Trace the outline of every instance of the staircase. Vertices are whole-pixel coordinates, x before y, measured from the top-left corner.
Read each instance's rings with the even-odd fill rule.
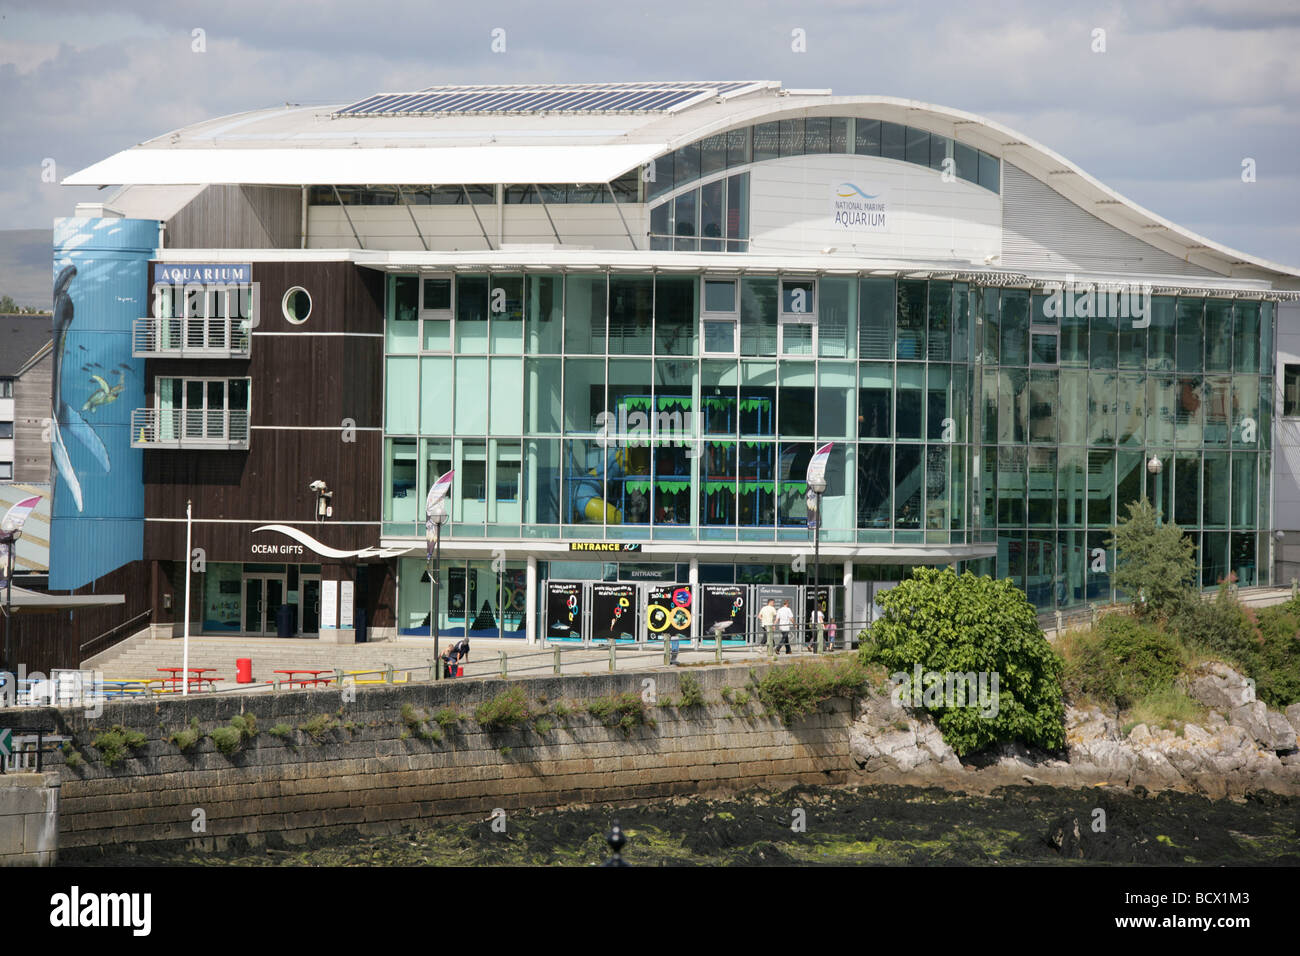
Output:
[[[224,689],[234,686],[237,658],[251,658],[254,679],[260,683],[276,679],[275,669],[293,668],[300,669],[380,670],[386,667],[427,667],[434,657],[432,641],[426,645],[388,642],[351,645],[334,645],[299,639],[204,637],[190,637],[188,666],[216,668],[209,676],[224,678],[217,687]],[[178,667],[182,665],[183,641],[179,639],[143,640],[123,648],[119,655],[110,653],[96,667],[106,679],[141,679],[162,677],[158,667]]]

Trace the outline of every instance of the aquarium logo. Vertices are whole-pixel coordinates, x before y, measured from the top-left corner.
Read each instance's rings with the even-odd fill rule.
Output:
[[[978,708],[981,718],[994,719],[999,711],[999,696],[1000,676],[998,672],[952,672],[922,671],[919,663],[914,666],[913,673],[897,672],[891,675],[892,690],[891,699],[896,706],[935,708]]]
[[[843,182],[831,186],[831,206],[832,224],[835,228],[845,230],[882,232],[887,230],[887,200],[882,192],[869,193],[855,183]]]

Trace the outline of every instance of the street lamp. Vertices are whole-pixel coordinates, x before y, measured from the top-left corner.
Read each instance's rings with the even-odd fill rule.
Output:
[[[12,605],[11,601],[12,581],[16,563],[16,546],[26,520],[39,502],[41,496],[33,496],[19,501],[8,509],[0,521],[0,583],[5,593],[4,603],[0,605],[5,619],[4,656],[5,670],[12,672],[10,619],[12,615]]]
[[[1158,527],[1161,523],[1161,507],[1162,499],[1161,476],[1163,467],[1160,459],[1153,453],[1152,457],[1147,461],[1146,466],[1148,471],[1156,480],[1156,517]]]

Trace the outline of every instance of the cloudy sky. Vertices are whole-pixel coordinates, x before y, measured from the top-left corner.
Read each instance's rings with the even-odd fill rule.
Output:
[[[1053,148],[1132,200],[1192,230],[1247,253],[1300,266],[1300,5],[1294,0],[1144,0],[1140,3],[912,2],[665,0],[654,2],[448,3],[441,0],[289,3],[264,0],[106,2],[67,0],[41,5],[0,0],[0,229],[43,228],[97,192],[42,181],[43,164],[52,159],[58,179],[138,142],[207,118],[273,105],[347,103],[374,92],[410,90],[437,83],[678,79],[772,79],[791,87],[830,87],[838,94],[894,95],[965,109],[1000,121]],[[795,29],[806,31],[807,52],[791,50]],[[491,51],[494,29],[505,30],[505,52]],[[1242,163],[1254,159],[1255,182],[1242,182]],[[205,51],[193,51],[195,29],[204,31]],[[1094,53],[1096,30],[1104,30],[1105,51]]]

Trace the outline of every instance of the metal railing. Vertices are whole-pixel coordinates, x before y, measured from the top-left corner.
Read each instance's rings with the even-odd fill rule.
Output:
[[[251,351],[251,329],[254,322],[249,318],[196,317],[158,318],[145,317],[134,320],[132,330],[132,354],[136,357],[170,356],[207,358],[248,357]]]
[[[41,728],[23,727],[13,727],[9,754],[0,758],[0,774],[11,772],[43,772],[44,755],[59,750],[69,737],[55,734]]]
[[[247,449],[249,445],[249,412],[243,409],[161,409],[141,408],[131,412],[131,444],[137,448],[232,448]]]
[[[82,659],[93,656],[101,651],[97,650],[89,654],[86,653],[87,649],[101,642],[106,642],[104,649],[116,642],[106,640],[119,631],[131,628],[139,622],[151,616],[152,609],[145,611],[128,621],[113,627],[87,642],[80,645],[79,650],[79,657]]]

